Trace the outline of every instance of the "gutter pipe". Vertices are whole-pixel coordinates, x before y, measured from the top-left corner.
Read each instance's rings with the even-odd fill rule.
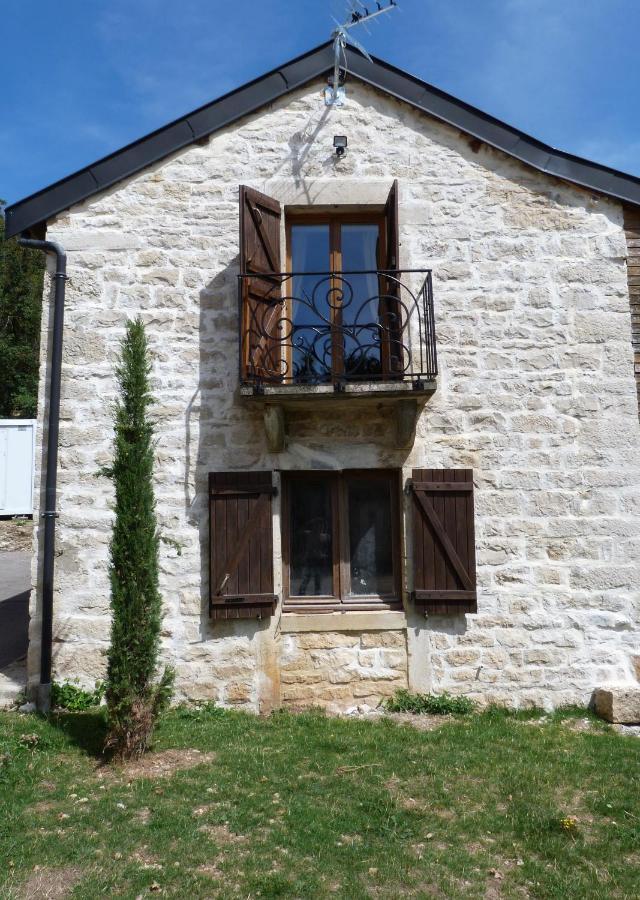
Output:
[[[26,248],[42,251],[56,256],[54,310],[48,412],[45,500],[42,516],[44,520],[43,569],[40,679],[37,696],[37,709],[46,714],[50,708],[52,669],[52,642],[55,535],[57,472],[63,332],[67,256],[63,248],[55,242],[20,237],[19,244]]]

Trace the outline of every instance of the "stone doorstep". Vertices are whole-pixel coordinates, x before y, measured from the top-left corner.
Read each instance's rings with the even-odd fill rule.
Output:
[[[606,721],[617,724],[640,724],[640,687],[622,685],[596,689],[593,696],[593,701],[596,713]]]

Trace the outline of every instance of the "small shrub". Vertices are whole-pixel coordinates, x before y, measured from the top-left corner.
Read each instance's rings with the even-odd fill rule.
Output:
[[[51,706],[75,712],[84,711],[100,705],[105,694],[106,683],[98,681],[93,691],[86,691],[71,682],[65,682],[61,684],[53,683],[51,689]]]
[[[447,693],[439,694],[427,694],[413,693],[403,689],[397,691],[395,695],[384,703],[385,710],[392,712],[407,712],[415,714],[448,715],[446,714],[461,715],[469,714],[475,710],[475,704],[469,698],[462,696],[453,696]]]

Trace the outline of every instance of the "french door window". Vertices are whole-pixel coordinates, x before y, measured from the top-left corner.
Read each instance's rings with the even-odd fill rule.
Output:
[[[348,471],[340,473],[308,472],[283,475],[283,540],[285,600],[288,609],[374,608],[381,606],[393,607],[399,605],[398,567],[399,556],[397,473],[390,471]]]
[[[368,377],[381,375],[388,352],[383,335],[385,310],[382,298],[388,290],[380,283],[379,269],[384,268],[385,250],[384,216],[344,215],[329,217],[303,215],[288,218],[289,270],[293,273],[288,314],[291,324],[291,369],[297,382],[327,382],[340,377]]]

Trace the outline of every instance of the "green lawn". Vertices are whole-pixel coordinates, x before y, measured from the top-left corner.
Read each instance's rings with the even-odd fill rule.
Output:
[[[194,749],[214,755],[198,765],[197,753],[169,756],[191,766],[174,771],[116,772],[96,768],[104,724],[100,712],[63,714],[49,718],[0,714],[0,897],[96,897],[104,896],[348,898],[383,897],[500,898],[638,898],[640,894],[640,739],[620,735],[593,720],[585,727],[575,716],[558,714],[539,722],[539,714],[512,716],[496,711],[444,720],[435,730],[422,731],[386,720],[338,720],[313,713],[301,715],[278,714],[265,719],[207,708],[200,711],[174,710],[158,732],[155,751]],[[563,828],[562,818],[576,817],[578,823]]]

